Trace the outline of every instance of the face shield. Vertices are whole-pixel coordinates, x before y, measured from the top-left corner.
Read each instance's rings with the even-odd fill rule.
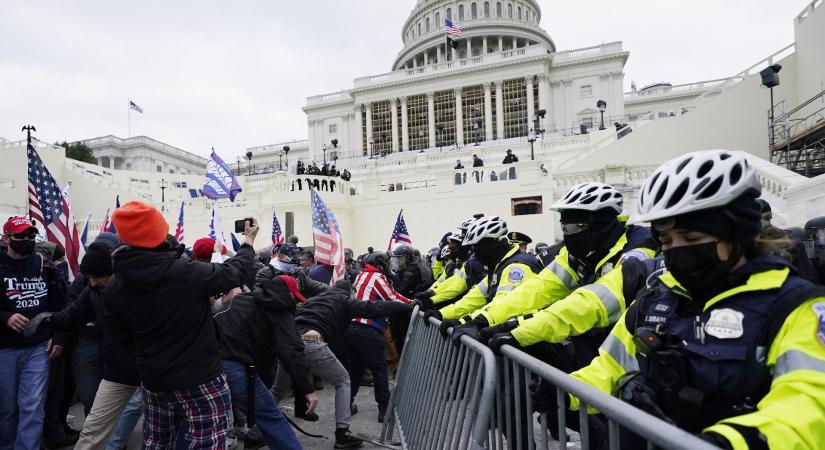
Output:
[[[392,256],[390,260],[390,269],[394,272],[398,272],[402,270],[406,267],[407,262],[405,256]]]
[[[814,247],[818,249],[825,249],[825,228],[816,228],[810,230],[811,239],[812,239]]]

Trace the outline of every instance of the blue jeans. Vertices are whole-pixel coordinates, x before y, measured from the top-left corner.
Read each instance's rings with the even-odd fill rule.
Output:
[[[45,402],[49,367],[45,344],[24,348],[0,348],[0,449],[39,450],[42,436]]]
[[[71,365],[72,373],[75,383],[78,398],[84,406],[84,414],[88,415],[91,410],[97,390],[102,378],[102,368],[98,356],[98,352],[99,344],[80,340],[76,345],[71,356]]]
[[[255,423],[260,429],[269,448],[274,449],[302,449],[297,438],[279,407],[259,376],[255,379],[255,406],[254,417]],[[224,371],[230,391],[233,405],[246,415],[248,410],[247,399],[247,380],[246,367],[240,363],[228,360],[223,360]]]
[[[140,389],[136,390],[118,419],[109,442],[105,450],[119,450],[126,447],[129,441],[131,434],[135,428],[142,414],[142,394]]]

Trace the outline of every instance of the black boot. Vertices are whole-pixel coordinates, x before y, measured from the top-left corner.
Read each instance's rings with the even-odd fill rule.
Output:
[[[348,428],[338,428],[335,432],[335,443],[334,448],[338,449],[357,448],[362,445],[363,441],[351,435]]]

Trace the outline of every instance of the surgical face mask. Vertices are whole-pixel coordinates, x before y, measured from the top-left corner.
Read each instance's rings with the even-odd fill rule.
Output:
[[[276,269],[282,272],[289,274],[295,273],[298,269],[298,264],[291,263],[287,263],[283,262],[276,258],[274,258],[270,261],[270,265]]]
[[[21,255],[26,256],[30,255],[34,250],[36,245],[35,240],[31,239],[26,239],[20,240],[10,239],[9,246],[12,249],[17,253]]]
[[[673,276],[691,295],[695,300],[704,301],[708,300],[711,294],[714,294],[739,259],[741,255],[736,246],[727,261],[721,261],[718,256],[717,247],[718,240],[706,243],[675,247],[663,251],[667,268]]]

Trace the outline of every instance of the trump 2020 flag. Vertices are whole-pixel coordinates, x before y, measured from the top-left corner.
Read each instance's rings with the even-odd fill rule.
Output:
[[[399,213],[388,247],[388,251],[391,251],[394,245],[398,244],[398,243],[410,245],[411,241],[403,216],[403,209]]]
[[[285,237],[284,237],[278,220],[274,211],[273,211],[272,234],[272,241],[273,245],[282,244],[285,242]]]
[[[203,189],[203,194],[208,198],[213,200],[229,198],[233,203],[237,194],[243,191],[234,175],[226,164],[217,154],[213,149],[211,154],[211,158],[207,165],[205,176],[205,183]]]
[[[210,222],[210,226],[209,237],[216,240],[220,241],[225,247],[226,241],[221,223],[219,217],[217,213],[217,207],[213,203],[212,213]]]
[[[330,281],[330,285],[334,285],[336,281],[344,278],[345,270],[344,247],[340,228],[333,214],[327,207],[314,188],[311,192],[313,234],[315,246],[315,260],[320,263],[326,264],[334,267],[333,274]]]
[[[184,202],[181,202],[180,210],[176,228],[175,233],[175,240],[179,243],[184,243]]]

